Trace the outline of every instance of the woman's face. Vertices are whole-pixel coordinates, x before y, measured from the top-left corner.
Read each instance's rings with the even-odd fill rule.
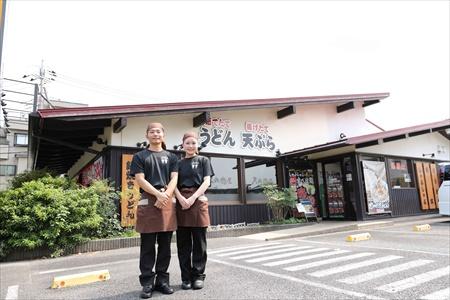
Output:
[[[154,127],[152,128],[150,128],[147,132],[147,136],[146,136],[150,144],[157,145],[162,143],[163,142],[164,134],[164,130],[163,132],[162,128]]]
[[[189,137],[185,139],[182,146],[187,155],[192,156],[196,154],[198,149],[198,142],[196,138],[192,137]]]

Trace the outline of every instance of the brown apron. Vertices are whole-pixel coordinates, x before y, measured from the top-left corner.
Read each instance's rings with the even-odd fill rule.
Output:
[[[175,231],[177,228],[176,212],[175,207],[175,203],[170,199],[166,206],[161,209],[154,206],[157,199],[154,195],[144,192],[141,195],[141,199],[148,199],[148,205],[138,205],[137,212],[136,231],[140,233],[151,233],[160,232]]]
[[[178,226],[187,227],[206,227],[210,225],[210,219],[208,209],[208,202],[197,199],[189,209],[183,210],[178,200],[176,204],[176,208],[177,220]],[[198,189],[194,188],[183,188],[179,192],[186,198],[188,198]]]

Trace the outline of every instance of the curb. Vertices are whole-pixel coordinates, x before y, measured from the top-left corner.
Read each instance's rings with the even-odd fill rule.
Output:
[[[134,237],[122,237],[106,239],[92,240],[69,249],[65,249],[63,256],[91,252],[111,250],[123,248],[136,247],[140,247],[140,236]],[[272,225],[264,225],[233,228],[219,230],[207,231],[207,238],[237,237],[239,236],[270,231],[275,231],[299,227],[316,224],[311,222],[309,223],[288,224]],[[45,258],[51,258],[51,251],[45,247],[32,250],[22,250],[18,249],[7,256],[0,262],[9,262]],[[176,231],[172,238],[172,243],[176,242]]]
[[[319,230],[312,232],[307,232],[291,234],[288,234],[276,237],[268,238],[265,239],[265,241],[270,241],[283,239],[290,238],[294,238],[308,236],[318,235],[332,233],[347,231],[353,230],[357,229],[356,225],[348,225],[344,226]]]

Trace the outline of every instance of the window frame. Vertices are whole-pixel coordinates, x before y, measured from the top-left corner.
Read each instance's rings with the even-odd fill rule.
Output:
[[[388,170],[389,186],[392,189],[415,189],[416,185],[412,161],[410,159],[397,157],[387,157],[387,162],[386,160]],[[398,169],[392,169],[391,166],[393,161],[405,161],[406,163],[406,170],[410,177],[409,187],[405,187],[391,184],[393,179],[394,181],[393,175],[392,177],[393,172],[391,172]]]
[[[246,182],[245,175],[245,168],[243,167],[246,159],[254,160],[257,159],[262,159],[277,160],[277,157],[265,156],[238,155],[234,154],[215,153],[207,152],[201,152],[198,154],[209,158],[213,157],[222,158],[231,158],[237,160],[238,184],[238,194],[240,199],[234,200],[213,200],[209,204],[210,206],[223,205],[245,205],[258,204],[252,200],[249,204],[247,201],[246,192],[244,188]],[[275,163],[276,180],[278,185],[278,179],[277,170],[278,166]]]
[[[27,147],[29,142],[28,135],[27,133],[14,133],[14,146],[19,147]],[[26,144],[18,143],[18,136],[25,136],[26,138],[27,143]]]
[[[17,166],[15,165],[0,165],[0,176],[5,177],[15,176],[17,172]],[[12,168],[13,170],[12,174],[9,174],[8,171],[9,168]],[[2,168],[3,166],[5,169],[5,171],[3,175]]]

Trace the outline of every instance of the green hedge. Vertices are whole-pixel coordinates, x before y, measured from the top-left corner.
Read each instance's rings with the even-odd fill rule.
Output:
[[[115,199],[118,195],[112,190],[106,182],[96,182],[89,188],[79,187],[72,181],[65,178],[48,176],[22,183],[18,188],[8,190],[0,195],[0,258],[17,249],[25,249],[30,250],[42,247],[52,250],[52,256],[58,256],[64,253],[64,249],[70,248],[84,241],[94,238],[100,238],[114,235],[121,231],[120,225],[116,212]]]

